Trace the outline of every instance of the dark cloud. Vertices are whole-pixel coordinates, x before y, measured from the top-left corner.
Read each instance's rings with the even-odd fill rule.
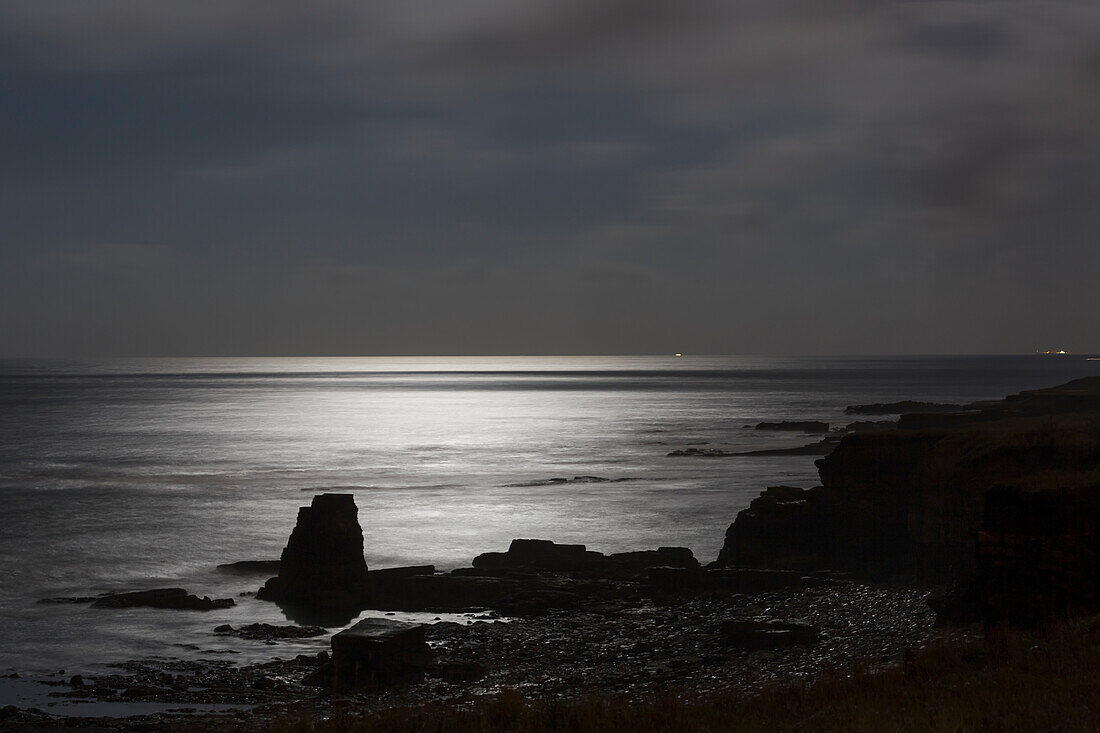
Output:
[[[756,0],[675,3],[573,0],[392,2],[229,0],[218,2],[1,0],[0,216],[5,222],[0,267],[0,321],[7,353],[295,353],[1016,351],[1053,340],[1078,350],[1095,349],[1089,276],[1100,270],[1094,200],[1100,191],[1100,5],[1076,0],[977,2]]]

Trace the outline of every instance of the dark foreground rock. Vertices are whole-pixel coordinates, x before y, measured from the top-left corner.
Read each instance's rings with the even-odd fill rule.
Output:
[[[423,675],[431,662],[431,653],[425,641],[425,627],[421,624],[414,624],[382,619],[366,619],[332,637],[332,684],[338,688],[352,688],[405,682]]]
[[[310,506],[300,508],[296,525],[280,559],[279,574],[269,580],[257,594],[257,598],[279,602],[297,611],[301,617],[352,614],[363,607],[368,590],[368,570],[363,553],[363,537],[353,496],[349,494],[323,494],[314,497]]]
[[[226,661],[148,660],[117,665],[108,673],[84,676],[82,687],[60,686],[54,700],[167,705],[190,710],[205,705],[237,705],[238,709],[183,718],[165,714],[135,717],[71,720],[42,716],[41,720],[59,729],[78,727],[108,730],[198,729],[211,731],[280,729],[299,719],[328,720],[355,708],[381,709],[403,704],[459,704],[514,688],[536,698],[568,698],[594,693],[625,700],[650,700],[663,695],[704,695],[734,688],[750,692],[782,682],[799,681],[828,671],[850,670],[855,663],[873,668],[899,662],[907,648],[925,644],[932,635],[932,614],[923,602],[925,588],[851,583],[837,586],[795,587],[753,594],[704,594],[657,603],[644,599],[603,602],[581,610],[564,610],[512,621],[472,618],[462,623],[441,622],[424,627],[424,638],[432,647],[434,660],[406,684],[360,687],[333,694],[331,679],[323,672],[331,663],[329,654],[313,654],[245,666]],[[775,644],[769,649],[730,643],[730,623],[740,621],[791,623],[791,619],[820,630],[819,643]],[[56,715],[63,711],[60,706],[47,708]]]
[[[212,599],[206,596],[200,598],[181,588],[167,588],[107,595],[97,598],[91,608],[118,609],[144,607],[167,609],[205,611],[228,608],[235,605],[233,599]]]

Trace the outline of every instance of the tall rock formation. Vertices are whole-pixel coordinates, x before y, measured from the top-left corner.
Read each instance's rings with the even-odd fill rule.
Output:
[[[340,616],[360,611],[368,594],[368,571],[363,552],[363,535],[357,516],[357,508],[351,494],[322,494],[314,497],[310,506],[299,509],[296,525],[281,556],[279,574],[267,581],[257,594],[259,599],[275,601],[299,611],[299,616],[312,614]]]

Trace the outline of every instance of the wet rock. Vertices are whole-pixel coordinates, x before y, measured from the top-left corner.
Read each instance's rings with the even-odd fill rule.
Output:
[[[73,597],[55,597],[39,599],[36,603],[43,604],[77,604],[92,603],[104,596],[75,596]]]
[[[84,687],[84,681],[82,675],[73,675],[69,681],[69,686],[76,688],[80,688]]]
[[[295,639],[310,638],[323,635],[328,632],[323,627],[315,626],[283,625],[282,626],[263,623],[254,623],[236,628],[225,624],[214,628],[215,633],[231,634],[243,639],[269,641],[283,639]]]
[[[549,588],[533,588],[510,595],[497,601],[494,605],[504,614],[518,616],[530,616],[544,614],[554,610],[561,610],[574,608],[582,603],[584,597],[578,593],[568,590]]]
[[[663,595],[679,595],[693,592],[703,588],[704,572],[695,568],[677,567],[663,567],[659,566],[647,568],[646,583],[652,592]]]
[[[332,651],[333,682],[335,687],[348,688],[389,684],[416,678],[424,673],[431,661],[431,653],[425,641],[423,625],[380,619],[366,619],[332,637]]]
[[[474,682],[484,677],[486,673],[486,667],[478,662],[468,661],[453,661],[443,664],[441,672],[441,676],[444,681],[451,684],[458,684]]]
[[[779,431],[792,431],[810,433],[826,433],[829,429],[829,423],[820,421],[790,421],[785,420],[778,422],[761,422],[755,425],[755,430]]]
[[[857,421],[847,424],[844,429],[847,432],[866,432],[870,431],[896,429],[898,425],[897,421],[884,420],[880,421],[871,421],[865,420],[863,421]]]
[[[720,630],[729,646],[752,650],[773,649],[799,645],[815,644],[820,638],[820,630],[816,627],[807,624],[786,622],[774,620],[740,619],[731,619],[722,622]]]
[[[720,449],[685,448],[671,451],[666,455],[669,457],[723,457],[737,455]]]
[[[413,576],[433,575],[435,572],[435,565],[421,565],[417,566],[407,566],[370,570],[368,571],[368,575],[371,585]]]
[[[792,455],[817,455],[821,456],[828,455],[840,442],[840,436],[830,436],[819,441],[801,446],[789,448],[781,448],[761,449],[725,454],[732,456],[769,456]]]
[[[691,569],[699,567],[699,563],[689,548],[663,546],[655,550],[614,553],[607,555],[605,564],[609,567],[630,571],[640,572],[650,568],[658,567]]]
[[[265,575],[270,576],[279,574],[280,568],[280,560],[247,560],[217,565],[217,570],[240,575]]]
[[[99,598],[92,604],[92,608],[117,609],[144,607],[166,609],[207,611],[232,607],[236,603],[231,599],[211,599],[206,596],[200,598],[181,588],[165,588],[108,595]]]
[[[323,494],[314,497],[310,506],[299,509],[296,525],[281,556],[279,574],[269,580],[257,594],[258,599],[282,602],[306,617],[314,613],[321,615],[349,615],[362,608],[368,593],[368,569],[363,556],[363,537],[353,496],[349,494]]]

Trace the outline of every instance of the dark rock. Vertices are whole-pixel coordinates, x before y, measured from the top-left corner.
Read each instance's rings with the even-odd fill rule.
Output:
[[[473,682],[478,680],[485,676],[486,672],[485,666],[477,662],[469,661],[452,661],[442,665],[441,676],[446,683],[456,684]]]
[[[963,410],[966,406],[958,404],[924,402],[907,400],[898,402],[851,405],[844,410],[845,414],[856,414],[879,415],[887,414],[953,412]]]
[[[737,454],[727,452],[720,449],[709,449],[688,448],[684,449],[680,449],[669,452],[666,456],[673,457],[724,457]]]
[[[720,629],[728,645],[744,649],[756,650],[781,648],[798,645],[807,645],[816,643],[820,637],[820,630],[816,627],[807,624],[784,622],[773,620],[764,621],[752,619],[732,619],[722,622]]]
[[[160,688],[143,684],[136,684],[125,689],[121,692],[120,696],[125,699],[139,699],[152,697],[165,691]]]
[[[1100,559],[1094,538],[1100,528],[1100,485],[1095,476],[1100,457],[1100,378],[1088,378],[1047,390],[1025,392],[995,403],[945,407],[968,408],[968,412],[948,415],[903,415],[901,423],[935,421],[936,428],[860,432],[845,436],[832,454],[816,462],[823,485],[806,491],[768,490],[739,515],[728,531],[718,564],[801,569],[848,570],[862,577],[905,575],[938,582],[955,581],[954,592],[931,601],[941,620],[966,620],[974,607],[986,622],[1035,626],[1058,617],[1100,611]]]
[[[852,422],[845,426],[844,430],[847,432],[863,432],[894,429],[898,427],[897,421],[886,420],[878,421],[873,421],[865,420]]]
[[[678,567],[662,567],[658,566],[648,568],[646,578],[648,587],[655,593],[662,595],[680,595],[694,592],[703,586],[704,572],[696,568]]]
[[[780,448],[764,449],[724,454],[731,456],[768,456],[791,455],[816,455],[821,456],[828,455],[840,442],[840,436],[831,436],[810,444],[789,448]]]
[[[525,589],[496,601],[493,605],[503,613],[512,616],[537,616],[556,610],[563,610],[575,608],[586,599],[579,593],[563,589],[542,587]]]
[[[372,570],[368,571],[368,577],[371,584],[383,583],[391,580],[413,576],[432,575],[435,573],[435,565],[421,565],[419,566],[407,566]]]
[[[82,675],[73,675],[69,681],[69,686],[76,688],[82,688],[85,684]]]
[[[166,609],[207,611],[235,606],[233,599],[219,599],[213,600],[205,596],[201,598],[188,594],[186,590],[181,588],[167,588],[108,595],[99,598],[92,604],[92,608],[104,608],[117,609],[139,607],[146,607]]]
[[[217,633],[230,633],[243,639],[270,641],[281,639],[293,639],[310,638],[323,635],[328,632],[323,628],[316,626],[282,625],[282,626],[263,623],[253,623],[235,629],[228,625],[218,626],[213,630]]]
[[[43,604],[77,604],[92,603],[104,596],[78,596],[74,597],[56,597],[39,599],[36,603]]]
[[[485,608],[493,606],[506,596],[515,594],[522,586],[515,580],[493,577],[453,575],[396,575],[375,583],[367,607],[379,610],[408,611],[461,611],[473,608]]]
[[[981,528],[977,534],[977,566],[972,585],[964,597],[974,603],[984,622],[993,625],[1006,623],[1029,628],[1039,627],[1069,616],[1094,614],[1100,611],[1100,545],[1096,539],[1100,534],[1100,481],[1094,480],[1079,487],[1026,490],[1015,487],[998,488],[987,494]]]
[[[726,568],[722,569],[708,569],[701,579],[707,589],[723,591],[734,594],[751,594],[769,592],[790,588],[814,586],[823,584],[820,579],[807,576],[799,571],[794,571],[754,568]]]
[[[929,596],[927,602],[935,615],[937,625],[967,625],[981,620],[981,613],[975,601],[973,583],[963,586],[955,583],[946,592]]]
[[[547,540],[527,539],[514,539],[506,553],[492,552],[477,556],[472,563],[475,568],[485,570],[517,569],[559,571],[581,570],[592,567],[605,558],[601,553],[588,551],[584,545],[560,545]]]
[[[340,689],[394,683],[421,676],[430,663],[431,653],[425,641],[423,625],[380,619],[366,619],[332,637],[333,684]]]
[[[605,565],[612,566],[629,571],[640,572],[650,568],[659,567],[682,568],[692,569],[699,567],[699,563],[689,548],[681,547],[663,547],[653,550],[616,553],[606,556]]]
[[[367,566],[363,554],[363,537],[353,496],[349,494],[323,494],[314,497],[310,507],[300,507],[296,525],[281,556],[279,575],[268,580],[257,594],[257,598],[280,602],[297,611],[299,617],[306,618],[313,614],[340,616],[352,615],[363,607],[369,591]]]
[[[785,420],[778,422],[761,422],[755,425],[755,430],[783,431],[793,431],[811,433],[826,433],[829,429],[829,423],[820,421],[790,421]]]
[[[242,575],[265,575],[269,576],[278,574],[280,570],[280,560],[248,560],[216,565],[217,569],[221,571]]]

